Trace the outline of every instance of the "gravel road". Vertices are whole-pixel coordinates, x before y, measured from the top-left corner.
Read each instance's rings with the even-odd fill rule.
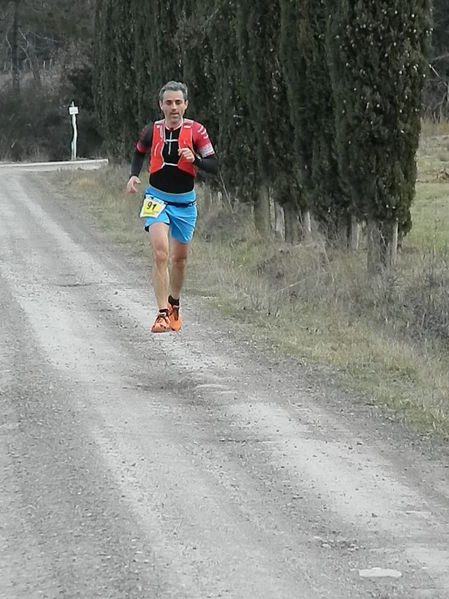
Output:
[[[60,202],[42,183],[39,175],[5,168],[0,171],[0,593],[2,599],[74,598],[91,599],[274,599],[449,598],[449,452],[413,437],[373,408],[324,382],[319,386],[319,373],[270,355],[253,343],[243,343],[227,323],[220,324],[193,299],[184,298],[184,324],[181,334],[151,335],[149,331],[156,309],[149,283],[149,270],[102,239],[69,202]]]

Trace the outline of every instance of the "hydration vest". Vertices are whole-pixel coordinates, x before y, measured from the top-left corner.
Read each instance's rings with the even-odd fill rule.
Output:
[[[162,169],[165,164],[163,156],[163,152],[165,139],[165,124],[164,120],[154,121],[153,129],[153,133],[150,162],[150,174],[154,173]],[[178,148],[189,147],[193,152],[193,135],[192,126],[194,121],[186,119],[182,123],[178,141]],[[181,156],[178,161],[177,166],[179,169],[195,177],[198,170],[194,165]]]

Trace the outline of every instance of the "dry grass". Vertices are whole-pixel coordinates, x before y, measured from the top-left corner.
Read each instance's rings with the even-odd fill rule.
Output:
[[[242,205],[236,212],[203,190],[199,191],[199,223],[189,262],[186,292],[200,297],[228,318],[239,318],[241,334],[255,336],[275,351],[312,363],[326,364],[332,367],[341,385],[354,390],[373,401],[393,408],[421,430],[434,430],[444,434],[449,434],[449,222],[449,182],[440,173],[449,167],[449,137],[423,138],[419,154],[419,180],[413,215],[414,227],[404,244],[396,271],[374,280],[367,278],[364,253],[353,253],[330,247],[317,235],[313,241],[295,246],[259,239],[254,229],[250,211]],[[142,232],[138,217],[140,198],[127,196],[124,191],[127,168],[81,174],[69,172],[63,176],[64,192],[85,205],[104,231],[132,251],[150,258],[147,241]]]
[[[449,121],[440,120],[442,121],[423,120],[422,125],[422,138],[437,137],[449,135]]]
[[[258,241],[255,236],[232,244],[197,241],[192,257],[194,277],[189,283],[189,291],[208,297],[219,310],[240,319],[244,310],[247,334],[262,336],[276,350],[309,361],[333,366],[342,385],[356,390],[365,396],[396,409],[410,421],[422,427],[449,433],[449,357],[447,350],[449,335],[449,278],[446,257],[430,253],[404,257],[395,273],[372,281],[366,277],[364,256],[327,248],[319,242],[294,247]]]
[[[449,247],[449,125],[447,135],[423,137],[420,146],[418,156],[418,167],[417,200],[412,208],[413,229],[405,241],[405,249],[414,247],[443,249]]]

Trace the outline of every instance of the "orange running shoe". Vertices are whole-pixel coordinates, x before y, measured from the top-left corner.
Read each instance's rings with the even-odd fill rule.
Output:
[[[159,312],[153,325],[151,329],[151,333],[162,333],[170,331],[171,329],[168,313],[164,311]]]
[[[181,327],[182,319],[179,305],[172,305],[168,300],[168,310],[170,327],[173,331],[178,332]]]

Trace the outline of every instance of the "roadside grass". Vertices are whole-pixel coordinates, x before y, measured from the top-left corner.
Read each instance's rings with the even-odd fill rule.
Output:
[[[330,246],[317,235],[312,241],[292,246],[281,242],[262,240],[257,236],[250,211],[243,205],[234,210],[198,186],[199,219],[195,241],[192,247],[185,290],[188,294],[197,296],[224,317],[238,323],[237,332],[244,338],[257,339],[279,355],[294,357],[302,363],[331,366],[334,380],[344,388],[357,392],[366,402],[390,408],[421,432],[449,436],[449,181],[444,174],[449,168],[449,136],[424,136],[419,150],[417,195],[413,210],[413,229],[404,241],[396,270],[374,279],[367,278],[365,252],[349,252]],[[131,253],[151,264],[151,253],[138,216],[142,196],[128,196],[124,191],[128,168],[124,166],[90,172],[58,174],[62,197],[80,202],[100,230]]]
[[[422,121],[422,125],[421,129],[423,138],[435,137],[439,137],[445,135],[449,135],[449,121],[442,120],[434,121],[429,119],[425,119]]]
[[[62,201],[70,202],[75,201],[82,207],[85,218],[92,221],[99,231],[111,238],[114,242],[124,247],[130,255],[151,257],[151,253],[146,236],[142,235],[142,230],[139,226],[140,196],[129,196],[124,193],[124,188],[128,169],[123,166],[115,166],[93,171],[62,171],[57,175]]]
[[[261,337],[271,348],[285,355],[294,356],[302,362],[324,364],[334,368],[336,378],[342,386],[357,391],[366,399],[392,408],[422,431],[435,430],[442,434],[449,434],[449,356],[445,342],[448,338],[449,320],[447,313],[449,281],[442,287],[439,303],[436,283],[425,286],[425,268],[431,268],[425,255],[415,264],[404,261],[403,272],[393,277],[371,281],[366,277],[364,257],[336,251],[325,260],[316,246],[288,248],[278,244],[273,247],[253,238],[251,242],[241,242],[233,248],[223,244],[196,242],[192,254],[193,273],[188,286],[189,292],[205,297],[222,313],[238,320],[242,335]],[[267,266],[266,255],[271,256],[273,269]],[[438,316],[446,311],[444,318]]]
[[[423,137],[421,143],[418,156],[418,168],[417,197],[412,210],[413,227],[410,233],[406,238],[404,247],[436,248],[437,249],[449,247],[449,124],[447,124],[447,135]]]

